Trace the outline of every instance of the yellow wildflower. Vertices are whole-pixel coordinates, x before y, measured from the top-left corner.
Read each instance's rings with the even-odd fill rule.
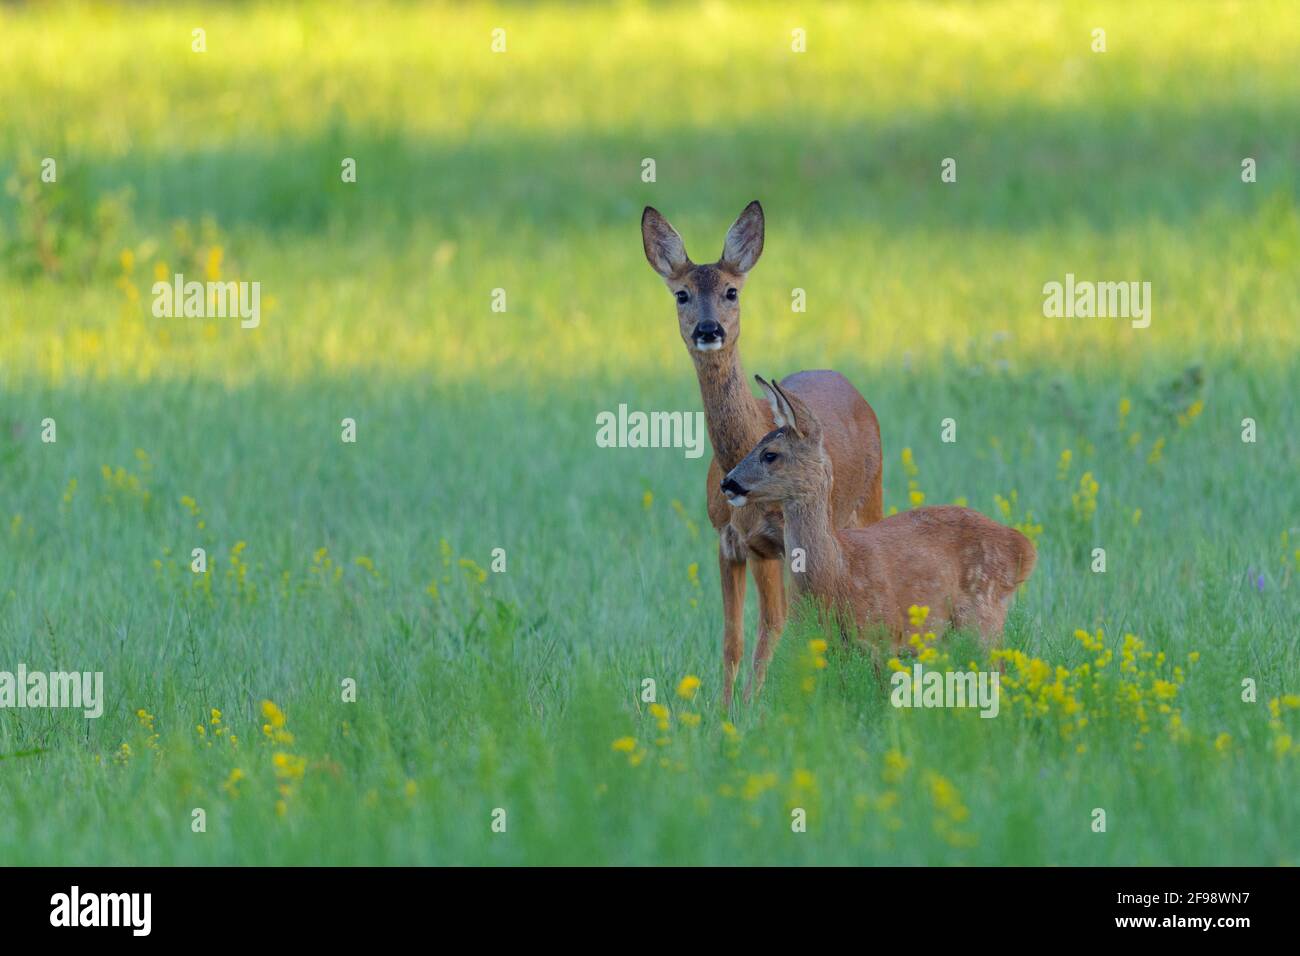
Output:
[[[277,729],[285,726],[286,720],[284,713],[270,700],[263,700],[261,706],[262,712],[269,722],[271,727]]]
[[[902,779],[910,765],[910,760],[903,755],[899,749],[895,748],[886,752],[884,756],[885,769],[882,774],[887,783],[896,783]]]
[[[693,699],[698,690],[701,685],[700,679],[694,675],[686,675],[680,682],[676,690],[677,696],[687,700]]]

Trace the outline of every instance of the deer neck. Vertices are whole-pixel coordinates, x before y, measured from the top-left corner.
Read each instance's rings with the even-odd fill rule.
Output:
[[[740,360],[738,346],[724,351],[703,353],[693,352],[704,408],[705,420],[715,459],[724,473],[735,467],[769,430],[768,424],[750,390]]]
[[[784,539],[786,560],[794,567],[793,556],[801,549],[804,571],[791,574],[797,590],[823,595],[837,594],[847,566],[842,547],[832,528],[828,494],[783,501],[784,523]]]

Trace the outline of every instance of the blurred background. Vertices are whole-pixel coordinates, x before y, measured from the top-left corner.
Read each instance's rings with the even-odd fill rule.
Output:
[[[0,850],[11,859],[94,862],[476,861],[1296,862],[1290,724],[1235,706],[1243,674],[1263,682],[1265,699],[1296,691],[1295,587],[1300,560],[1297,346],[1300,341],[1300,20],[1293,2],[995,2],[768,4],[24,4],[0,6],[0,665],[104,668],[112,704],[102,721],[0,717],[0,753],[44,751],[1,768]],[[702,501],[707,462],[667,451],[597,449],[595,415],[616,408],[698,410],[700,397],[668,294],[643,259],[638,220],[649,203],[673,221],[697,262],[717,257],[728,224],[755,197],[767,211],[766,249],[745,290],[741,352],[751,374],[833,366],[856,383],[882,420],[887,509],[958,500],[1033,533],[1042,554],[1008,643],[1066,667],[1084,660],[1073,630],[1136,631],[1172,657],[1218,648],[1215,674],[1188,703],[1196,751],[1136,756],[1131,741],[1029,753],[977,726],[937,743],[845,678],[816,721],[843,736],[762,738],[766,710],[735,721],[758,736],[739,782],[720,784],[720,716],[702,705],[712,742],[669,757],[664,781],[610,782],[638,750],[610,751],[611,726],[642,720],[630,690],[651,674],[666,688],[692,673],[716,696],[720,629],[714,542]],[[926,813],[858,831],[847,811],[808,848],[753,837],[762,800],[808,799],[808,772],[825,807],[889,804],[878,761],[888,743],[913,767],[920,807],[951,798],[921,767],[963,793],[975,843],[934,830]],[[151,284],[179,271],[188,279],[261,282],[262,321],[153,317]],[[1152,283],[1152,323],[1043,317],[1044,282],[1082,279]],[[1106,780],[1142,820],[1143,839],[1103,846],[1076,835],[1060,780]],[[450,807],[483,814],[507,794],[552,822],[507,847],[458,827]],[[196,792],[224,810],[232,832],[201,847],[167,834]],[[277,763],[261,700],[287,710],[307,771]],[[213,707],[267,751],[208,753]],[[1225,831],[1169,818],[1172,799],[1194,783]],[[362,677],[364,716],[337,703],[340,675]],[[1246,754],[1231,774],[1213,745],[1224,733]],[[861,748],[874,784],[864,795],[847,767]],[[164,769],[141,756],[156,728],[170,756]],[[1020,753],[994,773],[961,753]],[[212,569],[194,579],[187,555],[201,544]],[[653,793],[699,818],[650,812]],[[1110,550],[1107,575],[1087,570],[1098,542]],[[292,821],[273,846],[247,836]],[[487,572],[494,547],[508,552],[508,573]],[[1248,801],[1233,786],[1243,766],[1254,768]],[[955,446],[938,440],[946,417],[959,422]],[[357,422],[357,444],[339,442],[343,418]],[[1258,444],[1240,441],[1244,418],[1258,422]],[[43,419],[57,421],[57,444],[40,442]],[[941,183],[940,162],[952,157],[958,181]],[[749,813],[715,816],[733,798]]]

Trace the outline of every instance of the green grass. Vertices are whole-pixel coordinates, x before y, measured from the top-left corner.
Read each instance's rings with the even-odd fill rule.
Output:
[[[0,17],[0,180],[14,184],[0,200],[0,669],[104,670],[105,716],[0,709],[0,860],[10,863],[528,863],[1297,864],[1300,827],[1300,711],[1267,702],[1300,691],[1300,485],[1300,359],[1300,28],[1288,4],[1003,4],[828,5],[800,19],[768,5],[413,7],[4,7]],[[1089,724],[1066,737],[1049,714],[895,710],[864,654],[837,647],[813,670],[808,620],[791,625],[762,700],[722,728],[716,542],[702,507],[706,463],[673,450],[599,450],[594,416],[606,408],[699,409],[699,393],[665,292],[640,252],[639,210],[652,202],[678,226],[697,259],[717,255],[727,224],[756,196],[767,209],[767,247],[744,292],[742,353],[750,373],[836,367],[868,397],[882,422],[887,508],[910,506],[900,451],[911,448],[927,503],[958,500],[1003,520],[994,496],[1017,495],[1012,521],[1042,524],[1039,565],[1013,610],[1006,645],[1068,669],[1094,658],[1073,635],[1103,627],[1117,669],[1126,632],[1186,671],[1174,701],[1185,735],[1152,706],[1147,726],[1088,701]],[[263,283],[262,327],[149,314],[154,268],[199,276],[216,246],[224,276]],[[1153,324],[1043,318],[1041,285],[1064,276],[1152,282]],[[283,707],[293,743],[266,740],[261,701]],[[639,697],[646,677],[674,712],[666,735]],[[1085,470],[1099,482],[1095,515],[1081,517],[1071,499]],[[240,744],[195,730],[215,706]],[[283,796],[273,754],[307,761]],[[979,655],[961,635],[943,645],[957,664]],[[202,545],[212,571],[196,580],[186,556]],[[686,674],[704,680],[693,702],[673,695]],[[808,29],[809,53],[789,53],[790,29]],[[341,157],[358,159],[358,183],[338,182]],[[508,28],[508,53],[488,52],[492,27]],[[59,183],[39,184],[44,156],[58,158]],[[958,158],[958,183],[938,182],[944,156]],[[1259,160],[1259,182],[1240,182],[1241,157]],[[1108,53],[1090,53],[1092,27],[1107,28]],[[808,810],[808,833],[791,833],[791,808]],[[207,29],[208,53],[189,52],[193,27]],[[790,312],[792,288],[807,289],[808,313]],[[357,444],[340,442],[342,418],[358,421]],[[477,577],[503,547],[508,570]],[[496,287],[508,290],[508,313],[489,311]],[[1106,574],[1088,570],[1096,546],[1107,549]],[[645,156],[657,159],[658,182],[640,182]],[[1240,441],[1244,417],[1259,423],[1256,444]],[[207,833],[190,832],[193,808],[206,809]],[[939,441],[946,417],[958,421],[957,443]],[[45,417],[57,420],[57,443],[40,442]],[[357,680],[357,702],[341,701],[340,681]],[[611,744],[632,736],[637,766]]]

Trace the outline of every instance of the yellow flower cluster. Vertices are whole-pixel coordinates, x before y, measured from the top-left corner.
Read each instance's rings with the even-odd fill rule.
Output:
[[[656,702],[649,705],[649,711],[652,717],[655,719],[658,730],[662,733],[666,733],[670,728],[671,714],[668,708],[664,705]]]
[[[1077,490],[1071,496],[1073,510],[1077,519],[1084,522],[1091,520],[1096,511],[1096,500],[1099,489],[1099,485],[1089,470],[1081,476]]]
[[[1057,467],[1057,477],[1059,481],[1067,481],[1071,466],[1072,458],[1072,452],[1069,448],[1062,451]]]
[[[688,599],[691,607],[698,607],[698,595],[701,590],[701,583],[699,577],[699,566],[697,562],[691,562],[687,568],[687,576],[693,590],[692,596]]]
[[[908,480],[909,502],[913,509],[922,506],[925,501],[925,494],[920,488],[917,478],[920,471],[915,463],[911,447],[905,447],[901,453],[901,459],[904,472]]]
[[[1115,653],[1106,643],[1103,629],[1094,634],[1078,629],[1074,635],[1091,658],[1071,670],[1015,650],[996,650],[992,658],[1006,663],[1007,671],[1001,679],[1002,706],[1025,714],[1031,719],[1053,721],[1063,740],[1077,742],[1076,750],[1082,754],[1088,747],[1079,737],[1089,726],[1136,727],[1134,747],[1142,750],[1155,722],[1162,721],[1171,740],[1185,743],[1191,736],[1176,705],[1185,676],[1182,666],[1171,666],[1164,652],[1150,651],[1137,635],[1126,634],[1119,649],[1119,668],[1113,667]],[[1189,664],[1199,659],[1198,652],[1189,655]]]
[[[437,601],[441,599],[441,586],[446,587],[452,585],[453,549],[448,540],[442,537],[439,543],[440,560],[442,569],[440,581],[436,579],[430,581],[425,590],[432,600]],[[467,580],[476,586],[483,586],[488,581],[488,571],[470,557],[461,557],[454,562],[464,573]],[[379,579],[378,572],[370,558],[362,556],[354,560],[357,565],[369,571],[374,578]]]
[[[744,800],[752,802],[758,799],[766,792],[775,788],[780,780],[775,772],[768,771],[761,773],[749,773],[746,777],[744,784],[740,791],[740,795]]]
[[[924,783],[929,793],[932,805],[936,814],[933,821],[934,831],[950,845],[956,847],[967,847],[975,845],[977,838],[975,834],[960,830],[957,826],[966,821],[969,816],[969,810],[963,803],[956,787],[948,778],[927,770],[924,775]]]
[[[817,810],[820,794],[815,775],[810,770],[803,768],[796,768],[791,775],[791,779],[786,798],[786,809],[788,813],[799,807],[805,811],[809,820],[814,820],[818,818]]]
[[[488,572],[472,559],[467,557],[463,557],[458,560],[458,565],[462,568],[469,578],[477,584],[484,584],[487,580]]]
[[[1023,518],[1017,519],[1016,515],[1019,509],[1017,490],[1013,489],[1007,498],[994,494],[995,504],[1003,521],[1027,537],[1031,542],[1036,544],[1043,531],[1043,526],[1035,521],[1033,510],[1025,511]]]
[[[855,804],[861,809],[872,809],[882,815],[882,824],[887,831],[899,831],[904,825],[904,820],[895,812],[901,803],[897,787],[905,782],[912,763],[897,747],[885,752],[881,774],[885,789],[873,798],[865,794],[855,797]]]
[[[654,741],[655,747],[668,748],[673,744],[673,738],[670,734],[674,715],[667,705],[657,702],[649,703],[648,712],[653,721],[658,735]],[[649,751],[637,737],[629,735],[616,738],[610,745],[614,752],[626,754],[629,766],[635,767],[641,765]],[[689,701],[695,700],[703,683],[696,675],[688,674],[679,681],[675,693],[680,700]],[[677,721],[683,727],[696,728],[702,725],[702,715],[697,712],[682,710],[676,714]],[[725,738],[733,746],[737,744],[740,735],[734,726],[728,722],[722,725]],[[662,755],[658,763],[664,768],[673,767],[680,771],[685,770],[685,764],[679,760],[675,763]]]
[[[1287,694],[1272,698],[1268,703],[1269,725],[1272,736],[1270,748],[1279,759],[1289,755],[1300,755],[1300,742],[1287,726],[1283,716],[1289,712],[1300,711],[1300,694]]]
[[[324,582],[337,581],[341,578],[343,571],[342,566],[336,564],[330,556],[327,547],[322,546],[313,553],[313,560],[309,572],[317,580]]]
[[[886,752],[883,759],[884,765],[882,772],[882,777],[886,783],[896,784],[902,781],[911,765],[910,759],[903,755],[899,749],[895,748]]]
[[[807,647],[807,655],[801,660],[807,673],[802,678],[800,686],[805,693],[812,693],[816,686],[816,672],[824,669],[829,665],[825,656],[828,649],[828,642],[823,638],[818,637],[809,641]]]
[[[1296,572],[1300,573],[1300,548],[1296,548],[1293,555],[1289,555],[1290,547],[1289,531],[1283,530],[1280,537],[1281,543],[1281,563],[1285,569],[1290,570],[1290,566],[1293,559]]]
[[[278,798],[275,805],[277,814],[283,816],[287,813],[288,801],[295,794],[298,784],[306,771],[306,759],[286,752],[276,752],[273,756],[273,766],[277,781]]]
[[[134,305],[139,299],[140,295],[137,287],[131,277],[135,266],[135,252],[128,248],[122,250],[119,255],[119,262],[123,270],[115,282],[117,287],[123,294],[128,305]]]
[[[939,669],[950,667],[952,662],[947,653],[938,648],[938,634],[933,631],[923,631],[930,612],[929,606],[919,606],[913,605],[908,608],[909,623],[912,629],[906,639],[906,645],[912,649],[914,658],[921,663]],[[910,666],[902,663],[899,657],[895,656],[886,661],[890,671],[910,672]]]
[[[227,735],[227,731],[224,725],[221,710],[212,707],[206,725],[202,723],[196,725],[196,733],[210,748],[215,740],[227,739],[233,748],[238,746],[238,736],[233,734]]]
[[[195,521],[196,528],[201,531],[206,529],[206,522],[202,515],[201,509],[195,498],[189,495],[185,495],[180,498],[181,504]]]
[[[159,741],[160,736],[155,727],[155,717],[145,709],[141,708],[136,711],[137,722],[146,733],[146,747],[155,751],[160,751]]]
[[[1159,463],[1162,459],[1163,448],[1165,448],[1166,440],[1163,436],[1157,438],[1152,447],[1147,459],[1147,463],[1153,465]]]
[[[1177,421],[1180,427],[1184,428],[1188,426],[1199,417],[1204,408],[1204,400],[1199,398],[1189,405],[1187,409],[1177,415]]]
[[[263,700],[260,708],[267,722],[263,724],[262,730],[264,737],[276,743],[288,745],[294,743],[294,735],[286,729],[287,719],[282,710],[270,700]]]
[[[921,632],[928,618],[929,612],[928,606],[913,606],[908,608],[909,622],[914,630],[906,640],[916,653],[916,658],[920,663],[939,666],[948,662],[946,654],[942,656],[936,646],[938,638],[934,631]],[[901,669],[901,665],[895,666],[891,660],[891,670]]]
[[[277,783],[276,813],[281,816],[287,813],[289,801],[294,795],[307,767],[306,758],[279,749],[272,755],[272,764]],[[294,742],[294,736],[287,728],[287,719],[283,711],[271,700],[262,700],[261,709],[266,721],[262,728],[264,736],[270,742],[287,746]]]
[[[256,588],[247,582],[248,565],[242,557],[247,545],[245,541],[240,540],[230,549],[228,557],[229,565],[226,571],[226,578],[233,586],[236,595],[254,601],[256,597]]]
[[[688,514],[685,507],[680,500],[674,499],[669,503],[675,514],[681,519],[691,536],[695,538],[699,536],[699,529],[697,524]]]
[[[624,736],[613,741],[612,746],[613,751],[627,754],[628,765],[634,767],[641,765],[648,751],[641,746],[635,737],[629,736]]]
[[[152,494],[145,485],[143,476],[134,474],[120,465],[115,469],[106,464],[101,466],[101,471],[106,487],[103,499],[107,504],[115,504],[120,496],[125,499],[133,500],[143,506],[151,501]],[[138,449],[137,456],[146,455],[142,461],[147,462],[147,455]],[[148,468],[143,468],[142,473],[147,472]]]
[[[451,581],[449,572],[452,556],[452,548],[447,538],[441,538],[439,544],[440,557],[442,568],[442,585],[449,585]],[[438,601],[440,597],[439,582],[432,579],[425,590],[432,600]]]
[[[222,785],[222,789],[233,799],[237,799],[240,796],[238,787],[239,783],[245,778],[245,773],[241,768],[235,767],[230,772],[226,780]]]
[[[812,662],[814,669],[823,669],[828,665],[825,657],[828,647],[828,642],[822,638],[817,638],[809,641],[808,648],[812,658]]]

